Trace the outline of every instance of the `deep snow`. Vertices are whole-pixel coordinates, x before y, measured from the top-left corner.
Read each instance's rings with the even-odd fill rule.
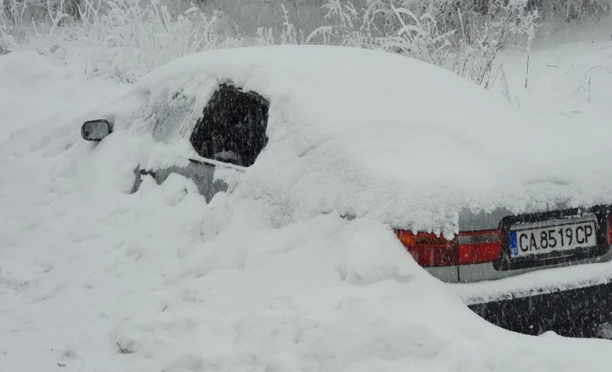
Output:
[[[195,156],[186,140],[219,80],[226,80],[264,95],[271,103],[268,125],[269,145],[245,175],[238,191],[257,197],[268,196],[276,203],[282,203],[293,219],[308,218],[333,210],[358,217],[366,216],[394,227],[443,232],[449,237],[458,230],[459,214],[464,209],[476,211],[504,208],[516,213],[545,210],[560,202],[572,207],[612,202],[612,190],[607,169],[612,168],[606,139],[601,136],[607,125],[602,120],[583,122],[578,126],[564,117],[527,116],[490,94],[449,72],[418,61],[396,55],[359,49],[312,46],[285,46],[264,48],[228,49],[188,56],[156,70],[138,83],[126,104],[123,97],[118,105],[100,111],[100,115],[113,117],[118,132],[140,135],[154,127],[153,134],[175,146],[172,150],[153,145],[145,157],[131,160],[155,170],[159,165],[172,165],[173,158]]]
[[[17,132],[0,146],[0,349],[0,371],[310,371],[608,371],[612,362],[612,346],[609,341],[566,339],[548,334],[537,338],[513,334],[487,324],[465,308],[453,288],[430,277],[410,259],[388,226],[367,217],[348,221],[332,213],[294,221],[278,219],[283,207],[243,195],[218,195],[208,206],[190,182],[176,175],[159,187],[147,179],[138,193],[126,195],[135,149],[132,136],[109,138],[97,147],[79,140],[78,127],[91,108],[110,105],[115,96],[130,90],[103,80],[86,78],[69,66],[60,66],[50,59],[25,52],[0,57],[0,97],[12,97],[14,104],[2,99],[2,136]],[[609,42],[603,42],[586,57],[609,66]],[[603,121],[573,119],[570,124],[594,129],[605,143]],[[604,89],[589,104],[608,114]],[[24,112],[22,99],[12,96],[11,91],[40,104]],[[562,75],[554,75],[529,89],[538,91]],[[549,53],[531,56],[534,65],[545,62]],[[509,87],[509,98],[520,100],[518,88]],[[541,117],[556,119],[555,111],[541,110]],[[521,75],[508,69],[506,79],[512,82]],[[573,46],[560,47],[558,54],[572,50]],[[603,84],[610,74],[600,77]]]

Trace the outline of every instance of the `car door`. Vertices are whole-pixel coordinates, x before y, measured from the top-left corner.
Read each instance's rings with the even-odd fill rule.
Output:
[[[217,87],[200,115],[195,117],[195,125],[180,124],[194,117],[185,107],[187,101],[179,98],[174,111],[164,117],[163,124],[165,129],[168,125],[167,120],[177,121],[173,127],[164,131],[168,133],[181,133],[188,134],[190,142],[198,156],[189,159],[187,165],[175,166],[152,170],[146,169],[137,169],[137,180],[133,191],[137,191],[143,175],[151,175],[160,185],[173,173],[179,174],[194,181],[200,193],[209,201],[219,192],[231,190],[229,179],[235,182],[243,171],[253,164],[267,142],[266,130],[268,117],[269,103],[263,96],[255,92],[245,90],[230,83],[223,83]],[[182,128],[192,128],[186,133]]]
[[[158,184],[162,184],[171,174],[178,174],[193,181],[197,187],[198,191],[208,202],[219,192],[227,192],[230,188],[230,184],[226,181],[226,177],[218,179],[217,175],[221,169],[229,171],[238,176],[243,170],[237,167],[230,167],[227,165],[219,162],[215,163],[210,163],[205,161],[193,159],[189,159],[188,165],[182,166],[172,166],[153,170],[137,169],[137,180],[134,186],[134,192],[137,191],[142,181],[143,176],[152,176]],[[240,177],[232,177],[235,181]]]

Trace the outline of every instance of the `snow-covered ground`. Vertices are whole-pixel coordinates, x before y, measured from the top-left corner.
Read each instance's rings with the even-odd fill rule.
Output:
[[[612,96],[612,17],[608,17],[592,28],[578,27],[559,32],[537,42],[527,64],[527,53],[514,51],[504,51],[496,61],[497,65],[492,71],[499,71],[492,88],[502,94],[507,100],[533,114],[554,117],[560,114],[578,125],[605,122],[610,118],[612,108],[608,103]],[[527,88],[524,87],[527,77]]]
[[[233,200],[221,194],[208,205],[187,180],[176,175],[160,186],[146,182],[135,195],[124,194],[116,172],[131,143],[102,144],[95,150],[78,138],[79,125],[89,110],[105,105],[127,87],[82,73],[84,60],[72,59],[68,62],[26,51],[0,56],[0,192],[0,371],[10,371],[297,371],[609,371],[612,365],[612,345],[609,341],[565,339],[551,334],[535,337],[512,334],[488,324],[469,311],[449,287],[430,277],[411,260],[388,227],[368,219],[345,220],[333,213],[285,225],[274,220],[273,206],[257,200]],[[612,118],[612,41],[600,38],[538,48],[531,54],[528,87],[524,88],[526,54],[506,53],[500,58],[503,64],[491,94],[499,93],[531,114],[548,119],[564,116],[579,126]],[[74,135],[57,132],[60,123],[74,123]]]

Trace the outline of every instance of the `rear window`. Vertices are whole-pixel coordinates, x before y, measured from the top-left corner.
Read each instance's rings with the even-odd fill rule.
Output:
[[[269,101],[257,93],[243,90],[230,84],[222,84],[213,95],[204,110],[202,118],[198,121],[192,134],[190,140],[197,153],[202,157],[230,163],[247,167],[253,164],[267,142],[266,130],[267,126],[269,106]]]

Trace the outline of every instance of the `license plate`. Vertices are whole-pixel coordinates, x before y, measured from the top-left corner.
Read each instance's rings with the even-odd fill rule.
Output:
[[[596,223],[593,216],[586,220],[584,218],[573,220],[557,220],[525,225],[516,225],[511,228],[509,233],[510,241],[510,257],[517,258],[533,255],[540,255],[564,251],[568,253],[578,248],[582,248],[593,247],[597,245],[597,236]]]

